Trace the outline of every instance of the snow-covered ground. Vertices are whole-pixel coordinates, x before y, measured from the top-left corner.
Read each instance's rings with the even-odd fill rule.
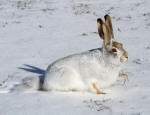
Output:
[[[93,115],[97,114],[108,115],[150,115],[150,37],[150,1],[148,0],[102,0],[0,0],[0,79],[0,115],[64,115],[68,114],[81,115]],[[129,54],[129,60],[123,70],[128,73],[129,78],[129,82],[126,82],[126,85],[123,85],[123,80],[117,81],[115,86],[105,90],[109,93],[105,95],[98,95],[86,92],[48,92],[40,91],[28,93],[5,93],[4,91],[14,86],[14,84],[19,83],[24,78],[32,76],[43,76],[46,69],[49,64],[58,58],[66,56],[70,54],[76,53],[96,48],[101,47],[102,42],[97,33],[97,24],[96,19],[105,15],[106,14],[111,14],[115,35],[115,39],[123,43]]]

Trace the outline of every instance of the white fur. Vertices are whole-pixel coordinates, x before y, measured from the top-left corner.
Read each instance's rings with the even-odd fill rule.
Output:
[[[104,47],[103,50],[97,49],[79,54],[75,54],[56,61],[54,63],[50,64],[46,71],[45,79],[44,81],[43,88],[46,90],[62,90],[62,91],[71,89],[80,91],[82,90],[86,90],[94,91],[92,84],[95,83],[100,87],[98,88],[103,88],[107,87],[115,82],[120,70],[121,63],[120,62],[120,57],[116,58],[112,56],[112,57],[106,54]]]

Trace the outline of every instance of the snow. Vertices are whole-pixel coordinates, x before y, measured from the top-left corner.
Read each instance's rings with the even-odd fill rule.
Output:
[[[67,114],[84,114],[88,115],[92,114],[115,115],[149,115],[150,111],[150,82],[150,42],[149,38],[150,24],[150,0],[138,0],[134,1],[128,0],[121,1],[121,0],[63,0],[7,0],[0,0],[0,6],[0,58],[1,69],[0,72],[0,115],[24,115],[28,114],[32,115]],[[23,78],[43,76],[48,65],[57,59],[72,54],[81,52],[99,47],[101,47],[102,42],[97,33],[97,27],[96,18],[102,17],[107,13],[111,15],[113,24],[115,37],[117,41],[122,42],[129,55],[129,62],[124,67],[124,71],[129,75],[129,82],[126,82],[126,85],[123,85],[123,79],[119,78],[114,87],[109,88],[104,90],[109,94],[103,95],[98,95],[86,92],[50,92],[38,91],[27,93],[6,93],[7,89],[9,89],[20,82]]]

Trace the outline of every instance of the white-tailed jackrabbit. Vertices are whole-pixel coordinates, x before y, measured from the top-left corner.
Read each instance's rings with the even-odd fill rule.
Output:
[[[109,86],[115,82],[120,71],[121,67],[128,59],[128,54],[124,49],[122,44],[115,41],[113,31],[111,19],[109,15],[105,15],[104,18],[105,18],[105,22],[104,23],[102,19],[97,19],[98,29],[99,34],[103,41],[103,47],[101,48],[96,49],[81,53],[72,55],[58,60],[53,63],[49,65],[46,71],[43,87],[44,90],[49,90],[68,91],[93,91],[97,93],[98,94],[105,94],[104,92],[100,91],[100,88],[104,88]]]

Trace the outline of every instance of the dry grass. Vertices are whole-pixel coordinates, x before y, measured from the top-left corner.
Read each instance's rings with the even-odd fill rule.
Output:
[[[91,110],[98,111],[104,111],[108,110],[111,111],[111,108],[110,107],[105,105],[105,103],[106,103],[112,99],[110,99],[96,100],[91,99],[89,100],[84,100],[83,103],[85,103],[87,107]]]

